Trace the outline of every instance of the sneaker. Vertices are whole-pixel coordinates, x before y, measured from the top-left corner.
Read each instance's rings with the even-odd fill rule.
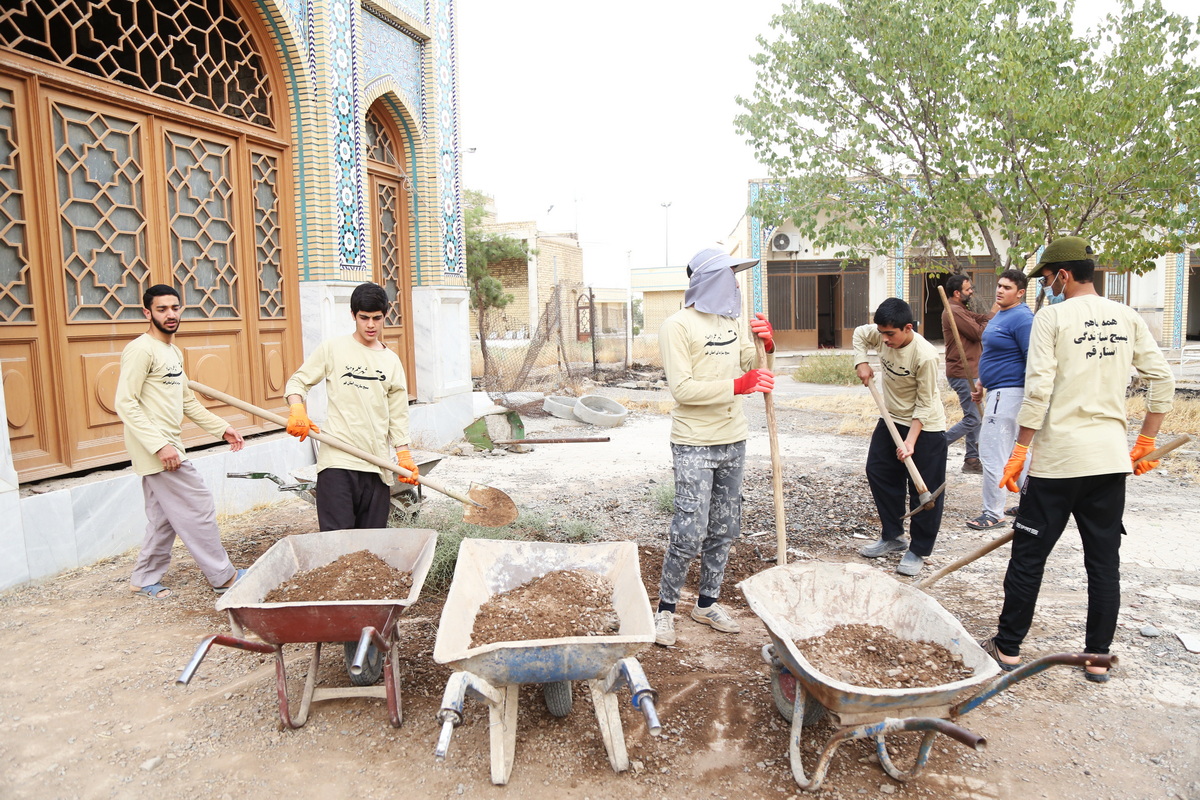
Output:
[[[1002,521],[997,519],[987,512],[985,512],[978,517],[972,520],[967,521],[966,525],[971,528],[977,530],[988,530],[1004,526]]]
[[[908,550],[899,563],[896,569],[896,573],[906,576],[916,576],[921,570],[925,559]]]
[[[690,615],[692,619],[699,623],[708,625],[718,631],[730,633],[739,633],[741,629],[739,625],[720,604],[715,603],[707,608],[693,607]]]
[[[668,646],[674,645],[676,641],[676,636],[674,624],[674,613],[670,611],[665,610],[657,612],[654,616],[655,628],[655,643],[659,645]]]
[[[982,474],[983,471],[982,464],[979,458],[966,458],[963,463],[962,473]]]
[[[978,643],[985,653],[995,661],[1003,671],[1011,671],[1020,666],[1020,663],[1012,664],[1002,661],[1001,654],[996,645],[993,638],[989,638],[984,640],[980,640]]]
[[[909,543],[901,538],[889,540],[882,539],[866,546],[858,551],[860,555],[867,558],[877,558],[889,553],[896,552],[906,551]]]

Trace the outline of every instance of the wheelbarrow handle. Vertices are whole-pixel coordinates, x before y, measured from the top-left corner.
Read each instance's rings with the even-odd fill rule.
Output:
[[[188,385],[192,390],[286,428],[288,422],[284,417],[193,380],[189,380]],[[318,441],[354,456],[383,469],[389,470],[407,478],[414,478],[413,474],[408,470],[328,434],[310,430],[309,436]],[[451,489],[434,480],[418,475],[415,479],[420,484],[465,504],[483,507],[463,493]]]

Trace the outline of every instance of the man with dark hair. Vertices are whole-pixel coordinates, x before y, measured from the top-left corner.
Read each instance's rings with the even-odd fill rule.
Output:
[[[246,570],[235,569],[221,543],[212,495],[188,457],[182,443],[182,418],[186,416],[211,435],[226,440],[234,453],[243,447],[243,437],[218,416],[207,410],[190,390],[183,369],[183,354],[172,340],[180,325],[182,308],[177,289],[157,283],[143,293],[144,316],[151,323],[147,331],[123,348],[115,401],[116,411],[124,424],[124,437],[134,471],[141,476],[148,527],[130,580],[134,595],[160,601],[172,595],[161,582],[171,562],[171,548],[178,534],[217,594],[225,592]]]
[[[881,522],[881,539],[859,551],[862,556],[873,559],[894,552],[904,552],[896,572],[910,577],[918,574],[933,548],[939,530],[944,504],[944,493],[937,497],[935,507],[910,517],[910,543],[903,539],[906,498],[918,496],[903,461],[910,457],[928,488],[944,484],[946,465],[945,414],[938,387],[939,356],[934,347],[914,330],[911,306],[899,298],[887,298],[875,312],[872,323],[855,328],[853,339],[856,374],[865,386],[875,377],[867,358],[869,348],[878,351],[883,374],[882,393],[886,408],[904,443],[897,449],[882,417],[873,432],[867,456],[866,473]]]
[[[964,437],[966,451],[962,469],[963,473],[979,473],[983,471],[979,455],[979,431],[981,419],[980,408],[971,399],[971,386],[968,377],[978,374],[982,335],[991,315],[976,314],[966,306],[973,295],[973,287],[967,275],[957,273],[949,276],[944,287],[950,306],[942,312],[941,321],[945,346],[946,375],[949,385],[957,394],[963,414],[962,419],[950,428],[945,435],[947,446]],[[950,313],[953,314],[964,353],[959,350],[952,329]]]
[[[663,563],[655,621],[656,643],[667,647],[676,643],[674,616],[691,561],[701,556],[698,601],[689,614],[694,621],[725,633],[740,633],[740,625],[718,601],[731,544],[741,533],[741,493],[748,425],[742,406],[742,395],[772,391],[775,378],[769,369],[756,369],[755,335],[763,340],[768,353],[775,351],[771,327],[765,316],[758,313],[749,323],[749,336],[738,320],[743,307],[735,273],[758,264],[758,259],[739,259],[718,248],[709,248],[696,253],[688,263],[689,284],[682,309],[665,320],[660,331],[660,347],[666,379],[677,406],[672,410],[671,445],[674,466],[675,510]]]
[[[1046,561],[1072,515],[1078,525],[1088,580],[1088,603],[1084,647],[1087,653],[1108,654],[1116,628],[1120,600],[1119,553],[1127,474],[1141,475],[1157,466],[1158,461],[1135,463],[1155,448],[1155,439],[1165,414],[1173,407],[1174,375],[1141,317],[1134,309],[1099,296],[1093,284],[1094,253],[1085,239],[1071,235],[1054,240],[1044,250],[1030,276],[1041,276],[1053,294],[1064,294],[1066,301],[1041,309],[1032,322],[1023,400],[1018,416],[1019,432],[1001,480],[1013,492],[1031,450],[1032,456],[1016,519],[997,634],[980,644],[1007,671],[1020,664],[1020,647],[1032,623]],[[1147,385],[1146,413],[1136,442],[1128,454],[1126,396],[1131,367]],[[1107,667],[1086,667],[1086,679],[1096,682],[1108,681]]]
[[[350,301],[355,333],[324,341],[288,380],[285,391],[291,409],[286,432],[304,441],[310,431],[321,431],[308,417],[304,400],[313,386],[324,380],[328,397],[327,431],[338,439],[382,458],[389,458],[393,452],[399,465],[413,473],[413,479],[398,479],[415,485],[418,469],[408,449],[408,393],[405,372],[398,356],[380,341],[389,300],[385,290],[375,283],[363,283],[353,290]],[[318,523],[321,530],[386,527],[390,506],[390,487],[393,473],[333,447],[320,447],[317,459],[318,477],[317,500]]]
[[[997,280],[996,301],[997,311],[983,332],[978,384],[971,396],[973,403],[985,402],[984,420],[980,437],[980,452],[983,469],[983,509],[981,515],[967,522],[968,526],[977,530],[987,530],[1004,525],[1006,490],[999,483],[1003,468],[1017,435],[1017,415],[1024,397],[1025,370],[1033,312],[1023,301],[1028,278],[1020,270],[1008,269]],[[1023,473],[1018,483],[1024,480]]]

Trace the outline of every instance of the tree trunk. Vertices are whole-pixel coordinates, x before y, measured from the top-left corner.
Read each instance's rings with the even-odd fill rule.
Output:
[[[481,353],[483,365],[483,387],[485,391],[491,386],[492,381],[490,361],[487,344],[486,331],[486,306],[480,304],[477,308],[477,329],[479,337]]]

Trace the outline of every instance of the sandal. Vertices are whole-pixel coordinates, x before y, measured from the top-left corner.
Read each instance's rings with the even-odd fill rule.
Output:
[[[1008,663],[1002,660],[1000,651],[998,650],[993,637],[979,641],[980,646],[988,656],[992,658],[1000,667],[1003,671],[1012,671],[1021,666],[1019,662],[1014,664]]]
[[[143,597],[154,600],[165,600],[172,596],[173,592],[159,581],[155,583],[132,591],[131,594],[138,597]],[[161,593],[166,592],[166,594]]]
[[[1105,683],[1109,681],[1110,677],[1108,669],[1101,673],[1096,673],[1088,671],[1087,667],[1083,667],[1085,678],[1089,681],[1099,683]]]
[[[244,577],[248,570],[246,569],[237,569],[233,578],[227,585],[219,587],[213,587],[214,592],[219,595],[223,595],[226,591],[234,586],[240,580]]]

